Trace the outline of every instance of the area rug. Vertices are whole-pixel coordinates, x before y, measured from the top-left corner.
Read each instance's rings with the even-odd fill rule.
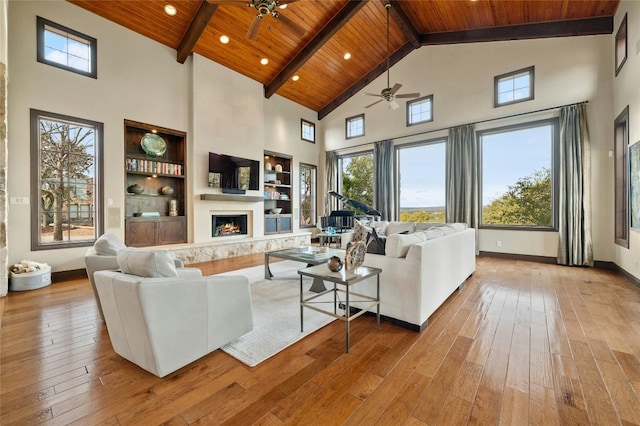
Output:
[[[300,332],[299,276],[296,271],[305,267],[303,263],[291,261],[279,261],[271,264],[270,268],[274,276],[272,280],[264,280],[264,266],[253,267],[226,273],[219,275],[242,275],[248,277],[251,287],[253,310],[253,330],[237,339],[225,344],[221,349],[250,367],[255,366],[336,319],[332,317],[309,309],[304,309],[304,332]],[[305,277],[303,288],[305,297],[314,294],[308,291],[312,279]],[[329,302],[333,297],[329,294],[325,296]]]

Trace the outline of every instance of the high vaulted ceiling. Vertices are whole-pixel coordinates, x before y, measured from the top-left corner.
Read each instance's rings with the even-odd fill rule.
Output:
[[[271,0],[99,0],[67,0],[74,4],[170,47],[176,49],[176,60],[183,63],[192,51],[263,84],[266,98],[276,94],[316,111],[321,119],[387,70],[386,0],[282,0],[288,7],[275,9],[282,17],[264,16],[254,40],[248,39],[247,34],[258,12],[246,4],[252,2],[269,4]],[[429,45],[601,34],[610,34],[613,30],[613,18],[620,0],[391,0],[390,19],[390,65],[394,64],[416,48]],[[171,17],[163,11],[167,3],[176,7],[178,13]],[[230,38],[228,45],[220,42],[222,34]],[[268,65],[261,65],[261,58],[268,58]],[[352,54],[349,60],[344,59],[345,52]]]

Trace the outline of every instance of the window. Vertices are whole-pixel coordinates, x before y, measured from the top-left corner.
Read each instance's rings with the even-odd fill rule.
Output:
[[[317,215],[316,211],[317,169],[315,165],[300,163],[300,227],[314,227],[316,224],[316,219]]]
[[[302,119],[301,120],[301,138],[302,140],[310,142],[315,143],[315,124],[306,120]]]
[[[627,106],[614,122],[614,126],[615,176],[615,243],[626,248],[630,247],[628,238],[629,230],[629,204],[628,181],[628,148],[629,110]]]
[[[433,95],[429,95],[412,101],[407,101],[407,126],[409,126],[423,123],[433,121]]]
[[[446,140],[437,140],[402,146],[397,147],[397,159],[399,204],[399,215],[400,221],[438,222],[445,222],[446,184]]]
[[[38,250],[91,245],[102,232],[102,159],[102,147],[103,127],[100,123],[31,109],[31,194],[39,194],[37,201],[31,204],[31,234],[32,250]]]
[[[372,150],[355,154],[340,156],[338,159],[338,170],[339,176],[338,181],[341,194],[347,197],[365,204],[370,207],[374,207],[374,159]],[[356,215],[364,214],[351,206],[342,204],[341,208],[343,209],[356,211]]]
[[[350,117],[346,119],[346,139],[354,138],[364,136],[364,113],[356,116]]]
[[[494,106],[497,107],[534,99],[534,66],[528,68],[501,75],[494,77]]]
[[[556,191],[554,183],[556,182],[555,173],[557,169],[555,162],[557,158],[558,119],[551,119],[520,125],[479,132],[479,139],[481,146],[482,187],[482,196],[481,222],[482,226],[508,227],[514,229],[530,228],[541,229],[556,229],[556,215],[554,211]]]
[[[37,20],[37,61],[43,63],[97,79],[97,40],[95,39],[40,17]]]
[[[615,75],[617,76],[624,64],[627,58],[627,16],[626,13],[623,19],[616,34],[615,41]]]

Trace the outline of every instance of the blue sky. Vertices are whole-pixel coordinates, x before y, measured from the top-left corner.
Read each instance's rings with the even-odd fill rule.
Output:
[[[486,205],[493,199],[498,197],[520,178],[530,176],[533,172],[551,166],[551,125],[541,127],[515,130],[510,132],[484,135],[483,152],[483,205]],[[434,144],[408,147],[399,150],[400,176],[400,208],[419,207],[436,207],[445,205],[445,143]]]

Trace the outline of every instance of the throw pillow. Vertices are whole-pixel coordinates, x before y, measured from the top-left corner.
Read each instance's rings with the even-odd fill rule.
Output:
[[[386,235],[388,236],[405,231],[412,233],[415,231],[415,227],[416,223],[414,222],[399,222],[390,222],[386,230]]]
[[[362,222],[356,219],[354,221],[354,232],[351,240],[352,242],[365,241],[368,234],[371,230],[372,229],[362,224]]]
[[[120,269],[123,273],[151,278],[170,277],[178,277],[173,256],[168,250],[145,250],[133,248],[125,248],[117,252],[117,262]]]
[[[108,255],[115,256],[119,250],[126,248],[126,246],[122,240],[114,234],[110,233],[106,233],[101,236],[96,240],[94,244],[94,248],[97,254],[102,255]]]
[[[367,243],[367,253],[374,254],[379,254],[384,255],[385,253],[386,239],[388,238],[385,236],[380,236],[377,232],[373,231],[369,233]]]

